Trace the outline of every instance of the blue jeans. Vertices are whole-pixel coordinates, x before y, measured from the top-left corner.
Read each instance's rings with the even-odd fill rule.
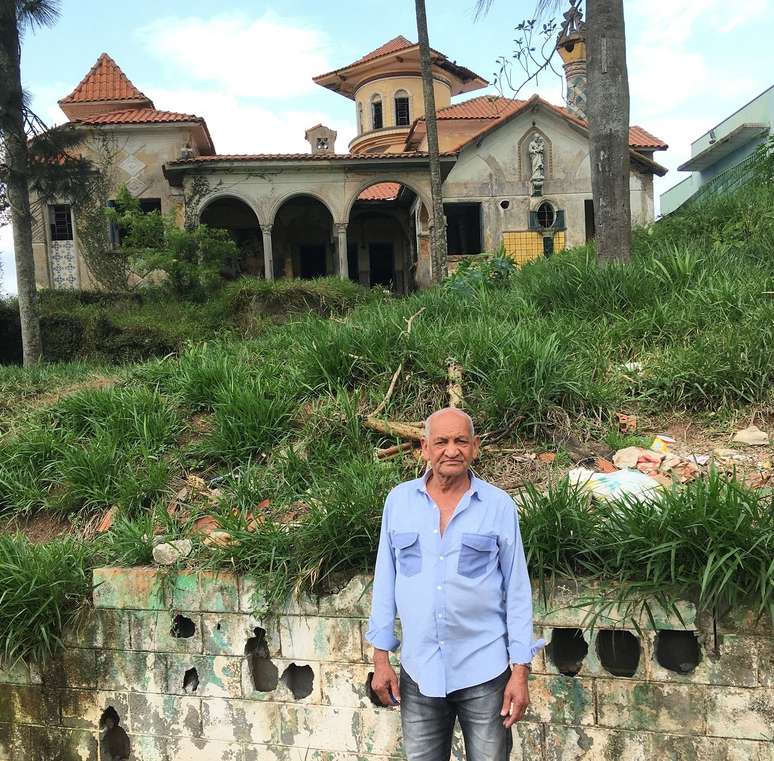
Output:
[[[512,731],[503,727],[503,719],[500,715],[505,687],[510,676],[509,668],[498,677],[485,683],[451,692],[445,698],[423,696],[418,686],[402,668],[400,675],[401,711],[404,750],[408,761],[449,761],[450,757],[455,719],[459,719],[463,735],[467,761],[505,761],[509,759],[512,746]]]

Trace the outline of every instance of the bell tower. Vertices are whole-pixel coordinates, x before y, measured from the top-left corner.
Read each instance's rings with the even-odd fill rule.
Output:
[[[574,115],[585,120],[586,114],[587,65],[586,52],[586,28],[579,5],[580,0],[570,0],[570,8],[564,13],[564,22],[557,40],[556,48],[562,59],[565,73],[567,109]]]

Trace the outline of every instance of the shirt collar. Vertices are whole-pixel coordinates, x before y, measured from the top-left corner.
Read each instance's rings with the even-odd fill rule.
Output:
[[[475,497],[481,502],[481,486],[483,482],[476,476],[472,470],[469,470],[470,486],[463,496]],[[417,486],[418,491],[425,494],[429,497],[427,490],[427,483],[433,470],[429,467],[418,481]]]

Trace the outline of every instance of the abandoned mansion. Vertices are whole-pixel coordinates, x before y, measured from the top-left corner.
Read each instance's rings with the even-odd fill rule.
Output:
[[[306,154],[218,155],[204,117],[159,110],[104,52],[77,87],[58,103],[72,124],[85,132],[80,151],[91,159],[108,137],[115,147],[112,180],[115,194],[124,185],[145,209],[172,215],[180,226],[202,224],[231,231],[240,251],[239,272],[271,279],[340,274],[366,285],[382,284],[400,294],[430,282],[430,174],[418,45],[399,35],[350,64],[315,77],[315,83],[353,101],[358,133],[344,152],[337,151],[335,132],[323,125],[311,126],[304,135],[311,146]],[[433,50],[432,57],[449,259],[501,249],[520,263],[588,240],[594,236],[588,129],[584,119],[586,58],[582,25],[564,28],[556,46],[565,66],[567,105],[557,106],[535,95],[525,100],[486,95],[466,95],[489,85],[479,75]],[[66,197],[44,207],[44,224],[38,225],[34,245],[37,282],[42,288],[98,288],[79,249],[79,221]],[[667,145],[636,125],[629,130],[632,222],[645,224],[654,218],[653,177],[667,171],[652,158]]]

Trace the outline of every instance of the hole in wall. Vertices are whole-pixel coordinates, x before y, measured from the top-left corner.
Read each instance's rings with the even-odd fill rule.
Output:
[[[220,631],[222,628],[222,626],[220,622],[218,622],[216,626],[216,630]]]
[[[299,666],[292,662],[285,670],[281,677],[281,681],[289,688],[295,699],[299,700],[307,697],[312,693],[314,681],[314,673],[312,669],[309,665]]]
[[[190,638],[194,636],[196,629],[194,621],[187,617],[179,614],[174,617],[170,633],[171,636],[175,638]]]
[[[198,670],[194,667],[193,667],[185,671],[183,682],[183,690],[187,693],[193,693],[197,691],[199,684]]]
[[[372,686],[372,680],[375,672],[368,672],[366,682],[366,690],[369,698],[372,704],[378,707],[384,707],[378,696],[375,692]]]
[[[506,199],[502,200],[501,200],[499,205],[501,209],[506,210],[510,207],[510,201]]]
[[[597,633],[596,644],[596,652],[603,667],[610,673],[616,676],[627,677],[632,677],[636,672],[639,664],[641,652],[640,642],[636,636],[630,632],[622,630],[602,630]]]
[[[692,631],[670,630],[662,630],[657,633],[655,641],[655,659],[662,667],[680,674],[688,674],[695,670],[702,658],[700,645],[696,633]]]
[[[100,738],[100,757],[106,761],[128,761],[131,753],[131,744],[128,735],[120,725],[120,716],[113,706],[108,706],[103,712],[99,721],[99,728],[103,733]]]
[[[547,648],[547,652],[552,662],[559,672],[566,676],[576,676],[580,671],[582,663],[588,652],[588,646],[580,628],[553,628],[552,633],[552,638]]]
[[[266,632],[262,627],[257,627],[253,630],[255,636],[248,639],[245,646],[245,656],[247,656],[250,673],[254,689],[261,692],[269,692],[276,689],[279,679],[279,673],[277,668],[270,659],[269,649],[266,637]]]

